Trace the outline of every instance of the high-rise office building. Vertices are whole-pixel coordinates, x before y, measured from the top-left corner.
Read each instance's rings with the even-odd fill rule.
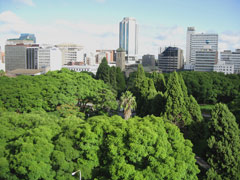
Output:
[[[27,48],[30,47],[36,47],[39,45],[23,44],[18,44],[16,45],[6,45],[5,48],[5,67],[6,71],[11,71],[17,69],[27,69]]]
[[[183,56],[183,50],[179,49],[181,48],[173,47],[167,47],[162,53],[158,55],[158,65],[159,69],[163,72],[172,72],[183,68],[184,59]]]
[[[127,17],[126,17],[120,22],[119,27],[119,47],[125,50],[126,51],[126,55],[128,60],[135,60],[137,56],[138,52],[138,26],[135,18]]]
[[[220,57],[221,61],[225,61],[225,64],[228,65],[234,65],[234,73],[240,74],[240,49],[236,49],[235,52],[229,51],[231,50],[226,50],[222,52],[220,52]]]
[[[210,72],[214,70],[214,65],[217,64],[218,56],[218,55],[217,51],[212,49],[210,45],[205,45],[202,50],[198,50],[194,53],[196,53],[194,71]]]
[[[187,32],[186,52],[186,64],[188,64],[195,65],[196,57],[196,51],[202,50],[205,45],[210,45],[212,50],[214,51],[218,51],[218,34],[210,34],[204,33],[196,34],[195,31],[194,27],[188,27]]]

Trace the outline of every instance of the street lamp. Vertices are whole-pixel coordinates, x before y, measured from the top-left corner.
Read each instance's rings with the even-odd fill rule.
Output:
[[[79,170],[74,172],[73,171],[72,176],[74,176],[78,171],[79,173],[79,180],[81,180],[81,170]]]

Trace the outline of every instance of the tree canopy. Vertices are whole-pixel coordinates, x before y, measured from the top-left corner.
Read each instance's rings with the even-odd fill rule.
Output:
[[[161,117],[149,116],[142,118],[132,118],[127,121],[118,116],[106,117],[108,116],[95,116],[90,118],[85,121],[74,116],[59,119],[44,112],[26,113],[22,114],[2,112],[0,118],[0,132],[1,144],[0,179],[29,179],[33,180],[42,179],[76,179],[70,174],[79,169],[81,170],[83,179],[116,179],[136,179],[197,179],[198,170],[192,149],[192,145],[190,141],[184,139],[178,128],[170,123],[166,122]]]

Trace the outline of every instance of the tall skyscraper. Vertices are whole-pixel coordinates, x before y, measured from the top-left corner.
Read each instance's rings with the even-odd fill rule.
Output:
[[[194,27],[188,27],[187,32],[186,52],[186,64],[190,64],[195,65],[196,59],[196,51],[198,51],[202,50],[205,45],[210,45],[212,50],[214,51],[218,51],[218,34],[206,34],[202,33],[198,34],[195,34],[195,30]]]
[[[129,60],[133,59],[134,60],[135,60],[138,53],[138,26],[135,18],[127,17],[126,17],[120,22],[119,27],[119,47],[123,49],[125,49],[127,58]]]

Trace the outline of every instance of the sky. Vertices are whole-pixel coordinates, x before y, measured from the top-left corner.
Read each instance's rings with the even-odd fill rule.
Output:
[[[125,17],[132,17],[136,18],[139,28],[139,55],[148,54],[152,54],[157,55],[160,47],[163,48],[167,46],[176,46],[185,50],[186,48],[186,31],[188,26],[194,26],[197,33],[215,33],[219,34],[219,52],[227,49],[234,50],[240,47],[240,0],[0,0],[0,45],[3,50],[7,39],[19,37],[20,33],[34,33],[37,39],[37,43],[42,44],[76,43],[84,46],[87,51],[94,51],[97,49],[117,49],[119,44],[119,22]]]

